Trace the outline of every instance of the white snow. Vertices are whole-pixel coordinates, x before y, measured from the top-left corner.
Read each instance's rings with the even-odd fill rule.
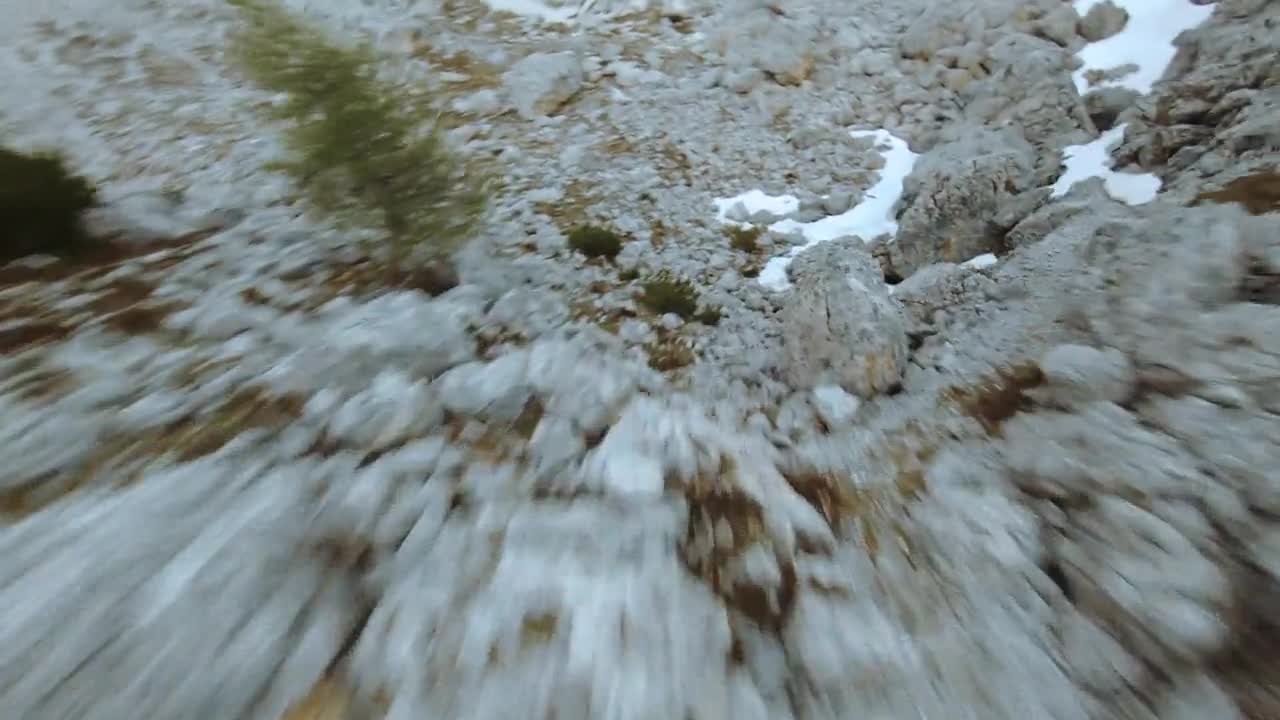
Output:
[[[759,274],[759,283],[772,290],[783,290],[790,286],[785,269],[800,252],[817,244],[841,237],[856,236],[867,242],[885,235],[893,236],[898,229],[893,208],[902,194],[904,180],[911,172],[918,155],[910,150],[906,142],[883,129],[868,131],[849,131],[852,138],[872,138],[885,161],[877,183],[866,191],[861,202],[847,212],[806,223],[788,219],[771,224],[768,230],[782,234],[801,234],[805,242],[781,256],[772,258]],[[791,195],[771,196],[757,190],[753,190],[736,197],[716,200],[719,221],[727,223],[729,210],[740,201],[749,212],[762,209],[776,215],[786,215],[798,209],[798,200]]]
[[[841,425],[848,422],[855,417],[862,401],[837,385],[823,385],[814,388],[812,392],[815,408],[828,424]]]
[[[554,7],[541,0],[483,0],[492,10],[499,12],[507,12],[524,17],[534,18],[549,22],[568,22],[578,14],[578,8],[576,4],[562,7]]]
[[[727,224],[733,222],[729,218],[731,211],[740,216],[749,216],[757,212],[763,211],[776,216],[783,216],[796,211],[800,204],[796,197],[789,195],[772,196],[758,189],[754,189],[731,198],[716,199],[717,215],[719,222]],[[737,205],[741,205],[740,209],[734,210]],[[749,223],[739,223],[738,224],[749,225]]]
[[[1111,169],[1114,162],[1109,153],[1123,141],[1126,124],[1121,124],[1102,134],[1099,138],[1087,144],[1066,146],[1063,151],[1063,162],[1065,169],[1053,187],[1052,198],[1064,196],[1078,182],[1095,177],[1102,178],[1108,195],[1129,205],[1137,205],[1149,202],[1155,197],[1161,186],[1161,180],[1150,173],[1141,174],[1116,172]]]
[[[985,253],[972,258],[962,263],[960,267],[971,269],[981,269],[989,267],[997,263],[998,259],[993,253]]]
[[[1146,95],[1161,77],[1177,52],[1172,42],[1181,32],[1195,27],[1209,18],[1214,9],[1214,5],[1197,5],[1187,0],[1111,0],[1114,4],[1128,11],[1129,19],[1122,31],[1111,37],[1087,45],[1077,54],[1083,65],[1072,74],[1078,93],[1084,95],[1090,88],[1123,87]],[[1084,76],[1091,70],[1108,70],[1133,63],[1138,71],[1090,86]],[[1074,0],[1074,7],[1082,18],[1099,0]]]

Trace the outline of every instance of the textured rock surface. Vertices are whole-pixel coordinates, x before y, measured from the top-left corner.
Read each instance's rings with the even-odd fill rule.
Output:
[[[527,119],[552,114],[573,97],[581,88],[583,77],[583,69],[579,58],[572,52],[555,53],[534,53],[513,64],[503,77],[507,93],[516,109]]]
[[[1032,148],[1016,133],[975,129],[956,130],[954,139],[936,146],[918,159],[913,172],[905,184],[897,238],[888,248],[892,268],[899,276],[906,277],[923,266],[938,262],[958,263],[998,249],[1005,231],[997,222],[1002,210],[1017,195],[1030,187],[1035,160]]]
[[[880,275],[878,265],[857,239],[824,243],[800,254],[791,267],[796,286],[785,301],[780,320],[783,324],[786,374],[790,382],[800,389],[831,383],[864,398],[886,391],[900,380],[907,358],[907,342],[904,318],[899,304],[889,295]]]
[[[710,2],[288,2],[336,33],[382,47],[386,72],[438,100],[452,143],[502,176],[485,229],[458,257],[459,286],[433,298],[380,263],[366,239],[330,229],[269,166],[283,148],[278,127],[248,119],[274,98],[249,87],[221,50],[235,10],[212,0],[147,3],[10,3],[0,30],[0,100],[6,144],[54,147],[101,186],[106,204],[93,218],[118,244],[78,265],[33,256],[0,271],[0,718],[338,720],[562,718],[981,718],[985,720],[1259,720],[1280,717],[1274,684],[1280,626],[1280,215],[1275,180],[1280,3],[1221,0],[1210,19],[1177,40],[1178,53],[1151,94],[1074,91],[1073,53],[1123,24],[1103,2],[1080,18],[1058,0]],[[1155,201],[1129,208],[1091,179],[1051,198],[1063,151],[1126,122],[1114,167],[1139,166],[1163,181]],[[847,132],[880,127],[921,154],[897,208],[879,180],[891,161]],[[767,227],[786,217],[818,239],[790,264],[791,290],[767,292],[758,273],[803,240]],[[661,270],[687,279],[696,311],[686,318],[653,306],[644,285]],[[566,235],[582,223],[609,226],[623,241],[611,263],[572,252]],[[717,218],[715,200],[754,188],[766,202]]]
[[[1123,29],[1129,18],[1129,13],[1109,0],[1093,4],[1079,22],[1079,29],[1080,35],[1090,42],[1096,42],[1111,37]]]

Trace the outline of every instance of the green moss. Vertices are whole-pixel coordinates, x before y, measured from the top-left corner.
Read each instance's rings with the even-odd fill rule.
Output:
[[[286,141],[291,157],[275,166],[291,175],[313,204],[348,226],[384,229],[400,261],[417,254],[434,261],[449,255],[472,235],[485,211],[487,184],[446,146],[439,129],[423,120],[436,116],[435,110],[411,100],[410,88],[378,78],[378,57],[368,45],[340,46],[319,29],[290,14],[274,0],[228,0],[245,14],[246,23],[232,40],[232,52],[251,79],[265,89],[284,95],[285,101],[267,111],[273,119],[286,121]]]
[[[622,239],[616,232],[604,227],[589,225],[574,227],[569,233],[567,240],[570,248],[590,258],[603,257],[612,260],[622,249]]]
[[[36,253],[64,256],[75,253],[93,244],[93,240],[81,226],[81,214],[96,203],[96,190],[87,180],[70,173],[61,157],[55,154],[22,154],[0,147],[0,237],[0,260],[5,261]]]
[[[675,277],[670,271],[662,270],[644,280],[642,284],[642,292],[639,299],[642,304],[656,314],[673,313],[686,320],[691,319],[697,311],[698,296],[694,287],[690,281]]]
[[[758,241],[763,233],[762,228],[751,226],[752,227],[730,226],[725,231],[730,241],[731,247],[736,250],[750,254],[754,254],[759,251]]]

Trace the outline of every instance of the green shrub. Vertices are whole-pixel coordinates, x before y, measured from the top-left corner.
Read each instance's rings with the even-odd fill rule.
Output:
[[[670,271],[662,270],[644,280],[642,284],[642,292],[639,299],[642,304],[656,314],[674,313],[687,321],[697,313],[697,293],[693,285],[689,281],[675,277]]]
[[[268,110],[272,118],[289,122],[285,137],[292,157],[277,166],[295,178],[312,203],[348,226],[385,229],[400,261],[419,253],[434,261],[447,257],[473,233],[486,208],[485,184],[448,150],[438,129],[422,122],[431,112],[407,101],[408,89],[378,78],[376,53],[366,45],[347,47],[336,44],[323,31],[284,10],[275,0],[228,0],[245,14],[245,26],[233,37],[231,50],[251,79],[265,89],[285,95],[285,102]]]
[[[759,249],[758,240],[763,233],[762,228],[755,227],[729,226],[725,232],[729,238],[731,247],[736,250],[750,254],[756,253]]]
[[[568,234],[567,241],[570,248],[590,258],[604,257],[611,260],[618,255],[622,247],[622,238],[615,232],[607,228],[597,226],[585,225],[573,228]]]
[[[702,324],[709,326],[714,326],[718,324],[722,318],[723,314],[722,308],[715,306],[706,306],[696,314],[695,319]]]
[[[65,256],[88,247],[94,241],[81,226],[81,214],[96,204],[96,191],[90,182],[69,172],[62,158],[56,154],[23,154],[0,147],[0,238],[0,260],[6,261],[36,253]]]

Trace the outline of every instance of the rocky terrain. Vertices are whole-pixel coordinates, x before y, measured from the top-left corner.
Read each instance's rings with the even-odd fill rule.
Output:
[[[245,80],[224,49],[241,16],[219,0],[6,3],[0,138],[12,148],[58,147],[105,199],[86,221],[114,242],[109,252],[76,262],[30,255],[0,269],[0,717],[30,720],[656,718],[1275,719],[1280,710],[1280,202],[1280,3],[1263,0],[960,0],[588,2],[566,6],[523,0],[291,0],[287,5],[341,36],[371,40],[385,55],[386,70],[439,101],[453,145],[502,175],[484,230],[457,255],[459,285],[435,295],[389,279],[365,245],[305,207],[287,178],[270,170],[281,132],[254,112],[274,99]],[[612,228],[625,240],[616,256],[587,258],[567,237],[585,223]],[[687,303],[655,303],[655,280],[678,284]]]

